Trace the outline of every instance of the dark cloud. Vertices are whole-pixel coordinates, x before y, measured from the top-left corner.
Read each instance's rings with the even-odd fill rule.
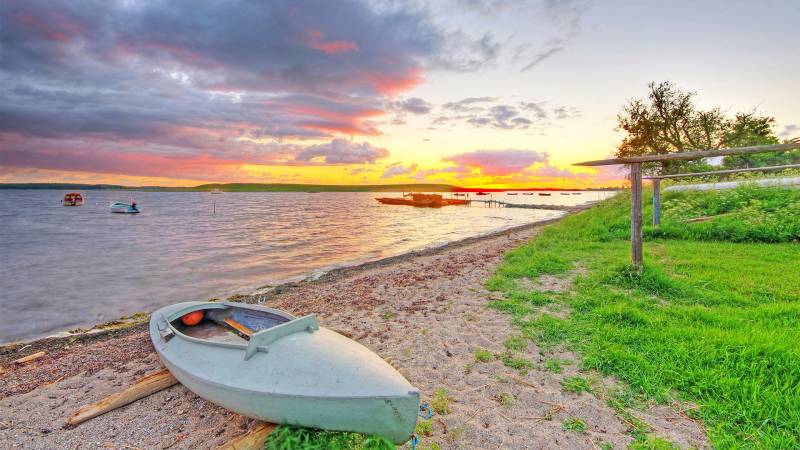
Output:
[[[537,119],[548,119],[548,113],[545,107],[544,102],[521,102],[520,106],[523,110],[530,111],[534,113]]]
[[[87,142],[82,139],[63,139],[59,140],[0,136],[2,166],[117,174],[141,176],[160,176],[197,179],[225,179],[219,175],[241,176],[237,169],[243,164],[298,166],[333,164],[369,164],[388,155],[388,151],[365,143],[356,143],[340,139],[335,139],[323,144],[307,145],[287,144],[275,142],[262,144],[244,142],[238,147],[235,156],[228,151],[217,151],[210,149],[201,155],[176,146],[145,144],[140,148],[132,148],[125,143],[119,144],[105,141]]]
[[[465,98],[456,102],[451,102],[445,103],[442,107],[449,110],[459,112],[465,112],[469,111],[473,108],[483,108],[480,106],[476,106],[476,104],[487,103],[493,102],[497,100],[497,97],[489,97],[485,96],[483,97],[471,97]]]
[[[527,63],[522,67],[521,72],[525,72],[537,66],[546,60],[565,50],[568,44],[581,30],[583,17],[590,5],[590,0],[543,0],[542,5],[544,13],[549,20],[560,29],[556,36],[544,43],[537,46],[527,42],[517,46],[513,57],[513,61],[528,59]]]
[[[800,125],[796,124],[786,124],[783,128],[778,135],[784,138],[789,138],[797,135],[798,132],[800,132]]]
[[[355,143],[342,139],[335,139],[329,143],[309,146],[299,151],[295,157],[295,161],[304,162],[311,162],[316,161],[327,164],[350,164],[373,163],[378,159],[387,157],[389,154],[387,149],[377,148],[367,143]]]
[[[521,3],[517,0],[456,0],[458,6],[465,9],[472,10],[483,15],[496,13],[507,8],[514,3]]]
[[[573,118],[579,115],[579,111],[573,107],[562,106],[554,108],[549,108],[545,102],[520,101],[515,105],[498,103],[499,98],[493,97],[470,97],[454,102],[449,102],[442,105],[442,109],[453,114],[449,115],[438,115],[431,121],[431,125],[446,125],[463,122],[478,127],[489,127],[502,130],[537,129],[542,130],[552,125],[554,120],[560,120]]]
[[[578,109],[574,107],[570,107],[560,106],[562,107],[557,107],[553,109],[553,113],[556,119],[568,119],[576,117],[581,114]]]
[[[461,30],[457,30],[447,34],[445,38],[445,46],[435,61],[434,67],[436,68],[460,72],[467,72],[479,69],[495,61],[501,50],[501,45],[495,41],[491,33],[486,33],[476,40]]]
[[[431,104],[423,99],[417,97],[413,97],[408,99],[401,101],[395,103],[397,109],[401,111],[420,115],[429,113],[431,110]]]
[[[531,69],[545,60],[558,53],[564,50],[563,41],[560,39],[554,39],[538,50],[531,61],[520,70],[524,72]]]
[[[352,148],[327,143],[302,155],[323,152],[309,159],[273,158],[277,140],[292,139],[329,140],[341,135],[379,135],[376,118],[386,113],[389,99],[419,83],[426,68],[474,69],[495,57],[498,47],[488,34],[474,39],[464,33],[444,31],[434,25],[425,10],[398,4],[379,7],[365,1],[279,0],[264,2],[240,0],[197,2],[190,0],[155,1],[95,0],[5,0],[0,7],[0,153],[25,149],[37,155],[57,153],[58,144],[67,143],[77,152],[91,143],[85,150],[96,156],[108,152],[156,154],[178,158],[198,157],[222,161],[237,160],[289,163],[362,161],[383,155],[362,147],[355,155]],[[421,115],[431,108],[423,99],[410,98],[401,105],[403,111]],[[105,166],[115,166],[111,157]]]

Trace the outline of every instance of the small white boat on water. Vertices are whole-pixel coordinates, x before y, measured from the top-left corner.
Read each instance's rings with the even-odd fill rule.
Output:
[[[134,214],[140,212],[140,207],[134,202],[130,203],[118,202],[112,202],[110,208],[112,213],[119,213]]]
[[[261,306],[229,302],[189,302],[168,306],[153,313],[150,322],[150,335],[155,348],[163,363],[182,384],[202,398],[246,416],[270,422],[333,430],[377,434],[399,444],[408,440],[414,431],[419,411],[419,391],[389,364],[364,346],[333,331],[320,327],[314,315],[298,318],[282,311]]]
[[[223,192],[223,191],[217,188],[210,190],[211,195],[212,194],[222,194]]]

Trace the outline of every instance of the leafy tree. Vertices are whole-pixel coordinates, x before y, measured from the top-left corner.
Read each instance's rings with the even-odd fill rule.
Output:
[[[737,114],[731,119],[718,107],[707,110],[697,108],[693,99],[697,93],[682,91],[672,82],[650,82],[648,98],[630,100],[618,117],[618,130],[626,133],[616,152],[616,157],[623,157],[733,147],[774,144],[780,142],[772,130],[776,120],[772,117],[759,115],[755,112]],[[800,152],[781,152],[752,155],[742,155],[726,158],[725,165],[732,168],[753,167],[776,164],[788,164],[787,160],[800,159]],[[643,165],[646,173],[653,174],[664,174],[715,170],[701,159],[700,161],[668,161]]]

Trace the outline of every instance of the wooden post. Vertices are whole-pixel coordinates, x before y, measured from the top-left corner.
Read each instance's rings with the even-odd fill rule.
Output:
[[[631,252],[632,264],[637,270],[641,270],[643,266],[642,229],[642,176],[640,163],[630,164],[631,192]]]
[[[652,179],[653,187],[653,226],[660,226],[660,208],[661,204],[660,193],[660,179]]]

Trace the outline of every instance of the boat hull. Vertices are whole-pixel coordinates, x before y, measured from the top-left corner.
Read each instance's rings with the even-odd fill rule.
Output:
[[[397,205],[401,205],[419,207],[439,208],[448,205],[443,201],[431,201],[427,200],[421,201],[417,201],[409,199],[393,198],[376,198],[377,201],[384,204]]]
[[[110,208],[112,213],[125,214],[136,214],[140,212],[139,208],[131,205],[119,202],[111,204]]]
[[[274,423],[288,424],[332,430],[379,434],[399,444],[409,439],[415,428],[419,404],[419,392],[387,363],[360,344],[325,328],[311,332],[303,331],[288,335],[270,343],[266,352],[260,351],[248,359],[244,357],[245,350],[228,346],[211,346],[178,336],[165,340],[160,336],[158,323],[159,319],[191,304],[178,304],[155,312],[150,324],[151,338],[162,361],[181,383],[202,398],[246,416]]]

